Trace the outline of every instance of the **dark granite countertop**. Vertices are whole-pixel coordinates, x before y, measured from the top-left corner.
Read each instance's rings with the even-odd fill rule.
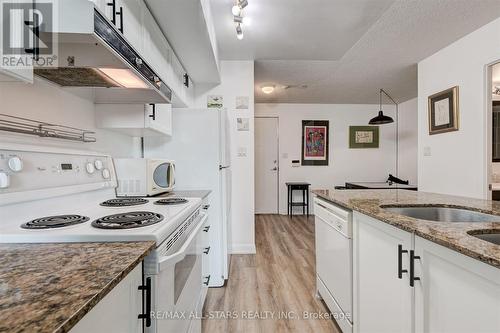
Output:
[[[0,332],[67,332],[124,278],[129,272],[133,270],[155,246],[155,241],[142,242],[73,243],[25,244],[0,244]]]
[[[171,192],[160,195],[158,196],[162,197],[177,196],[175,197],[197,198],[204,199],[213,191],[209,190],[176,190]]]
[[[439,206],[455,208],[464,208],[490,214],[498,215],[500,220],[500,202],[431,193],[403,190],[313,190],[312,192],[320,197],[349,209],[354,210],[412,233],[486,263],[500,269],[500,246],[477,238],[467,233],[487,233],[500,232],[500,222],[467,222],[436,222],[412,218],[392,213],[380,207],[382,205],[396,205],[400,206],[423,205]]]

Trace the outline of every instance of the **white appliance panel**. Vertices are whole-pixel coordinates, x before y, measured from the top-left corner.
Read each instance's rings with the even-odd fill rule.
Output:
[[[230,200],[230,172],[229,166],[222,163],[224,158],[228,162],[229,144],[227,140],[227,115],[225,109],[173,109],[172,121],[175,134],[172,138],[145,138],[145,158],[168,158],[176,161],[176,188],[183,190],[208,189],[212,191],[213,214],[210,218],[214,222],[212,225],[211,244],[219,244],[213,250],[211,266],[212,272],[211,286],[222,286],[228,276],[229,256],[228,252]],[[220,169],[221,166],[226,168]]]

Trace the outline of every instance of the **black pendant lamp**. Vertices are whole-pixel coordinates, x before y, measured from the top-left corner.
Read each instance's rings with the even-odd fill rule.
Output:
[[[382,89],[380,89],[380,98],[379,96],[380,104],[380,111],[379,111],[377,116],[371,119],[369,122],[370,125],[380,125],[384,124],[393,123],[394,122],[393,118],[390,117],[383,114],[382,107],[382,94],[386,92]]]

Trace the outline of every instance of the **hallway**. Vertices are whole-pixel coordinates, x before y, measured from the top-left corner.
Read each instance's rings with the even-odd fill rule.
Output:
[[[327,309],[321,301],[315,298],[314,217],[307,218],[300,216],[294,217],[292,221],[288,216],[273,215],[256,215],[256,255],[233,255],[230,268],[230,276],[227,286],[222,288],[210,288],[204,310],[203,332],[340,332],[333,320],[321,318],[310,319],[311,316],[323,316],[327,314]]]

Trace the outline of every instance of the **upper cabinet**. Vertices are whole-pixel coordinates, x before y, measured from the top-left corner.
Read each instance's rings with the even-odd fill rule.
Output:
[[[165,36],[164,32],[153,15],[148,8],[144,0],[92,0],[99,11],[104,14],[109,21],[114,24],[127,40],[143,58],[159,77],[173,91],[172,104],[175,107],[189,107],[193,103],[192,92],[194,83],[188,78],[186,82],[185,76],[189,74],[183,65],[183,61],[179,60]],[[203,61],[202,57],[198,56],[199,61]],[[165,11],[172,10],[166,7]]]
[[[180,1],[165,0],[161,1],[155,0],[144,0],[170,44],[186,70],[195,84],[202,83],[220,83],[220,74],[218,48],[209,0],[184,0]]]
[[[100,104],[96,105],[96,123],[97,127],[107,129],[131,136],[136,137],[163,136],[172,136],[172,108],[171,104],[152,104],[143,105],[141,104]]]
[[[24,49],[23,54],[8,54],[4,53],[5,48],[0,48],[0,82],[23,81],[29,83],[33,83],[33,65],[27,61],[31,61],[33,55],[28,51],[29,47]],[[13,11],[10,15],[11,22],[8,27],[5,23],[0,24],[0,36],[10,36],[9,44],[12,45],[27,47],[23,37],[25,32],[23,22],[24,19],[22,11]],[[9,63],[9,66],[2,66],[5,62]],[[17,66],[21,61],[24,66]],[[10,29],[7,31],[3,30],[5,29]]]

